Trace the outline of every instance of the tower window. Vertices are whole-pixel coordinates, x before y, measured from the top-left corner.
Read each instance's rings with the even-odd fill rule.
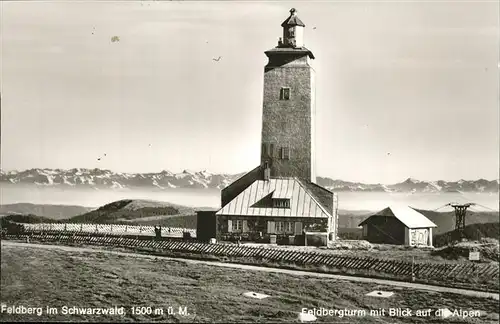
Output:
[[[289,100],[290,98],[290,88],[288,87],[282,87],[280,93],[280,100]]]
[[[272,143],[262,143],[262,156],[273,157],[274,157],[274,144]]]
[[[291,37],[295,37],[295,30],[292,26],[292,28],[289,28],[289,36]]]
[[[284,159],[289,160],[290,158],[290,148],[288,147],[282,147],[281,150],[281,159]]]

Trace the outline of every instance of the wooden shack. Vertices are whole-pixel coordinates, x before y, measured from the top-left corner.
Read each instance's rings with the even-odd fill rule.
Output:
[[[363,227],[363,238],[371,243],[404,245],[413,246],[432,246],[432,229],[437,226],[425,216],[412,208],[407,206],[390,206],[370,216],[358,225]]]

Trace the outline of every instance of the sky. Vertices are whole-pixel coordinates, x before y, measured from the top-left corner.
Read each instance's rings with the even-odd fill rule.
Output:
[[[8,171],[35,168],[101,168],[121,172],[179,172],[185,169],[218,173],[238,173],[248,171],[259,165],[264,65],[268,62],[264,52],[276,46],[282,31],[280,26],[294,6],[305,25],[305,44],[315,55],[312,65],[316,72],[316,163],[318,176],[369,183],[396,183],[410,177],[422,180],[499,179],[499,2],[428,1],[396,2],[359,1],[299,2],[277,1],[164,1],[33,1],[0,2],[1,38],[1,168]]]

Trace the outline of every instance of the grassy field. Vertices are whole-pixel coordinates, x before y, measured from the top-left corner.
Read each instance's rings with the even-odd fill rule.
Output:
[[[433,316],[427,317],[375,317],[370,315],[356,318],[333,316],[318,317],[318,322],[353,323],[498,323],[498,302],[494,300],[468,297],[453,294],[424,292],[400,288],[378,286],[374,284],[358,284],[335,280],[308,278],[282,274],[244,271],[200,265],[188,265],[181,261],[127,257],[101,253],[50,250],[2,245],[1,266],[1,302],[9,306],[42,307],[43,313],[40,317],[36,315],[18,315],[0,314],[0,321],[117,321],[194,322],[294,322],[302,308],[321,308],[343,310],[364,310],[388,308],[432,309],[431,315],[437,308],[445,307],[453,310],[481,311],[481,317],[439,319]],[[62,315],[62,306],[93,307],[125,307],[125,315]],[[133,315],[129,307],[142,307],[162,308],[165,314]],[[394,296],[387,298],[368,297],[364,295],[374,290],[394,291]],[[259,300],[242,296],[248,290],[270,295],[268,299]],[[189,314],[166,314],[170,305],[178,313],[179,307],[186,307]],[[57,308],[59,315],[47,315],[45,311],[47,306]]]
[[[481,263],[498,262],[499,245],[498,240],[490,239],[489,240],[483,239],[482,241],[474,242],[467,242],[459,243],[453,246],[449,246],[438,248],[420,248],[408,246],[383,244],[372,244],[366,241],[360,240],[339,240],[331,244],[329,248],[323,247],[299,246],[289,246],[281,245],[275,246],[267,244],[243,243],[243,246],[248,246],[288,250],[303,251],[322,251],[322,252],[336,255],[375,258],[387,260],[394,260],[410,262],[441,263],[472,263],[468,258],[468,250],[481,251]]]

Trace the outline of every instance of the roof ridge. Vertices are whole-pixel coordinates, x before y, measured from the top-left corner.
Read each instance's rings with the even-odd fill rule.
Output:
[[[323,190],[328,192],[331,193],[336,193],[334,192],[329,190],[324,187],[319,185],[316,183],[311,181],[310,183],[319,188],[323,189]]]
[[[438,226],[425,215],[417,211],[411,207],[406,205],[392,204],[380,210],[375,213],[370,215],[369,217],[359,224],[360,225],[365,222],[370,218],[374,216],[390,217],[394,217],[397,219],[407,227],[409,228],[434,227]],[[407,218],[399,217],[402,215],[394,211],[394,209],[405,209],[411,211],[411,213],[415,213],[421,220],[428,223],[423,226],[419,226],[415,227],[414,224],[409,223]],[[389,211],[392,216],[388,215],[384,215],[385,211]]]
[[[233,181],[227,186],[220,191],[225,190],[229,188],[239,181],[241,179],[254,171],[258,170],[257,169],[262,167],[262,165],[260,165],[249,171],[244,173],[239,177]]]

